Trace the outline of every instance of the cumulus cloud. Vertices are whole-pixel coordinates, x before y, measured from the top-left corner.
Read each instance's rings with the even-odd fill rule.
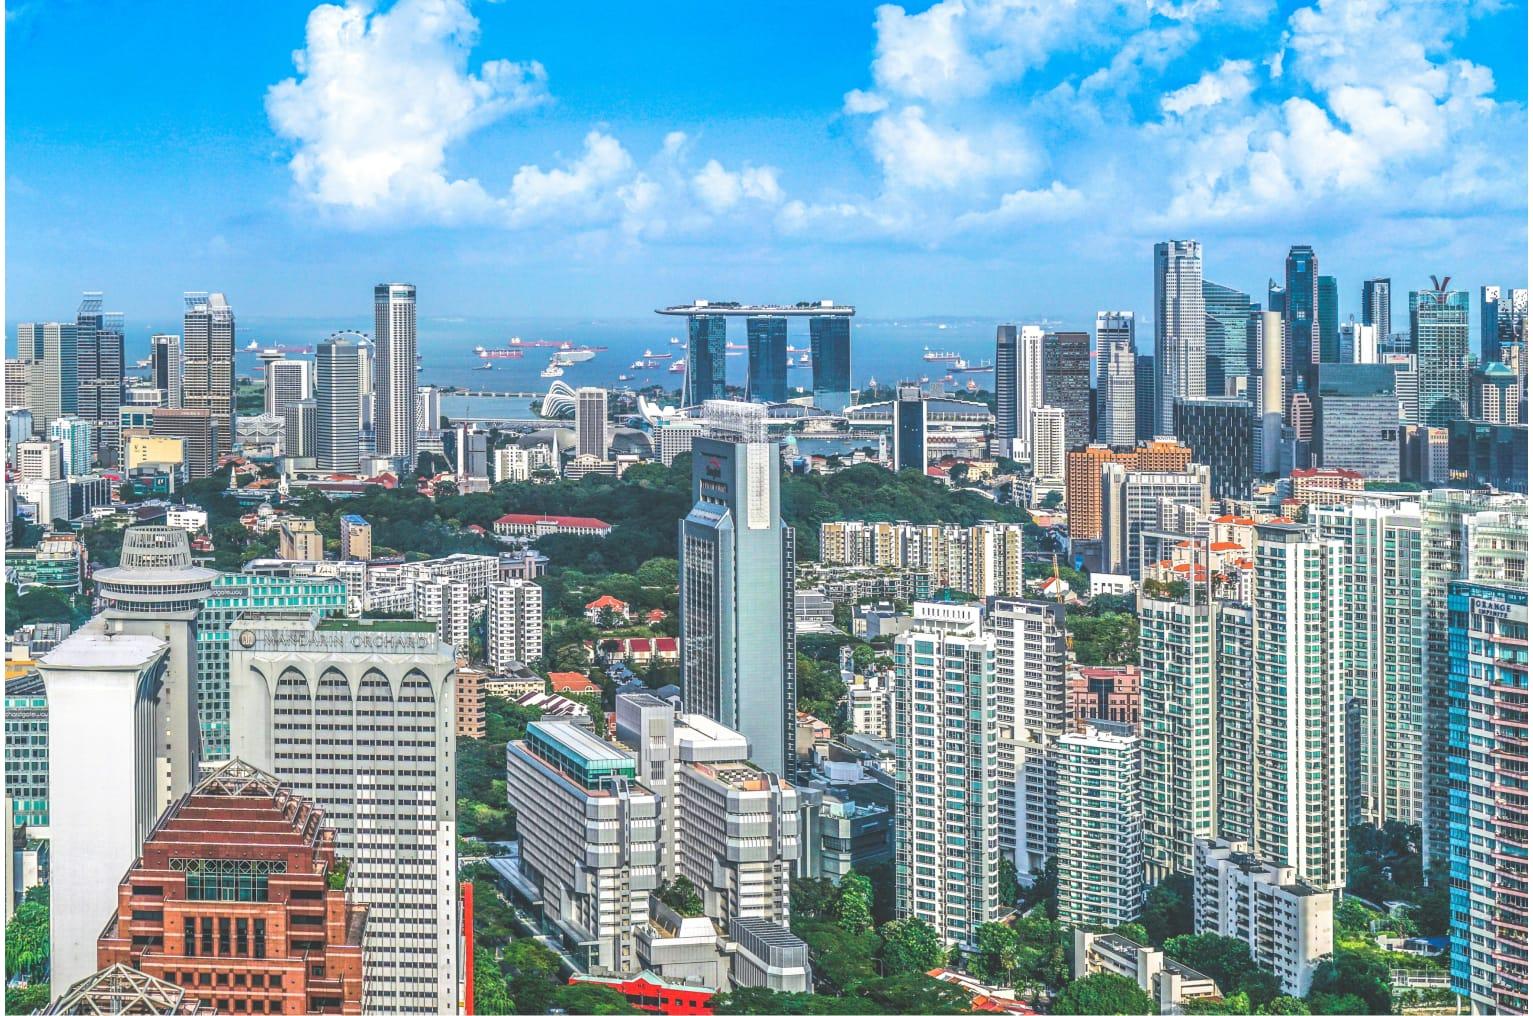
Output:
[[[1214,106],[1228,102],[1239,102],[1251,94],[1254,88],[1252,77],[1253,64],[1247,60],[1225,60],[1218,69],[1206,72],[1194,83],[1169,93],[1161,99],[1161,109],[1168,113],[1182,115],[1192,110]]]
[[[988,178],[1012,176],[1025,170],[1031,162],[1028,147],[1015,129],[1004,125],[992,125],[981,131],[968,132],[944,127],[928,122],[925,111],[919,106],[906,106],[900,110],[880,116],[873,124],[870,134],[873,153],[883,169],[886,180],[897,187],[916,189],[950,189]]]
[[[547,101],[546,72],[539,62],[485,61],[476,72],[469,68],[469,56],[478,36],[478,23],[461,0],[401,0],[388,10],[376,12],[361,4],[317,6],[308,17],[305,48],[292,55],[298,75],[271,86],[266,97],[267,112],[275,132],[295,145],[289,168],[300,191],[322,206],[353,211],[408,209],[421,216],[458,219],[482,216],[494,204],[476,179],[453,179],[447,171],[448,149],[477,130],[513,112]]]
[[[292,54],[297,75],[269,87],[265,104],[274,131],[294,146],[289,168],[300,196],[360,224],[494,224],[517,228],[556,222],[581,229],[610,228],[629,238],[706,229],[711,216],[754,206],[776,207],[784,198],[775,167],[747,166],[732,170],[711,159],[696,173],[686,167],[689,139],[683,131],[668,132],[658,152],[643,166],[614,135],[599,126],[588,131],[576,156],[523,164],[502,188],[451,172],[452,148],[492,123],[550,101],[546,71],[538,61],[488,60],[472,69],[470,57],[478,41],[479,26],[464,0],[400,0],[383,10],[357,0],[345,5],[322,4],[308,18],[304,48]]]

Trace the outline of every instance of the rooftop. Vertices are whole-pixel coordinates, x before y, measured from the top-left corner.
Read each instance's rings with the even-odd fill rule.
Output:
[[[849,305],[840,305],[828,300],[803,302],[787,305],[761,304],[747,304],[698,300],[691,303],[674,305],[657,309],[656,314],[672,316],[693,316],[708,315],[731,316],[851,316],[855,314],[855,308]]]
[[[558,721],[533,721],[527,725],[528,738],[557,745],[587,761],[629,762],[633,757],[627,752],[574,724]]]
[[[315,630],[320,631],[381,631],[426,633],[438,631],[436,623],[431,621],[401,619],[329,618],[319,622]]]
[[[509,513],[495,520],[495,525],[533,525],[545,523],[573,528],[598,528],[607,529],[611,528],[611,524],[598,518],[540,514]]]
[[[168,644],[162,640],[148,635],[112,634],[106,630],[104,623],[92,623],[76,632],[37,662],[41,669],[93,669],[116,670],[141,669],[167,650]]]

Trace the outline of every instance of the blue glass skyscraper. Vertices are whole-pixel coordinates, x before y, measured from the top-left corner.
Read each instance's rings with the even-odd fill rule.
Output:
[[[746,319],[748,368],[746,389],[748,400],[754,402],[779,403],[787,400],[787,320],[784,316],[750,316]]]
[[[1323,275],[1318,277],[1316,316],[1319,348],[1318,355],[1319,362],[1336,363],[1340,361],[1340,329],[1337,284],[1334,276]]]
[[[1235,289],[1204,280],[1203,289],[1205,310],[1206,358],[1206,386],[1209,397],[1216,398],[1230,395],[1229,381],[1246,376],[1251,372],[1248,357],[1248,331],[1251,314],[1260,309],[1251,302],[1250,295]]]
[[[821,315],[809,319],[813,373],[813,400],[816,407],[832,412],[841,412],[851,404],[851,386],[850,317]]]
[[[687,359],[683,403],[687,406],[696,406],[709,399],[723,399],[725,395],[726,322],[724,316],[708,314],[688,317]]]
[[[1291,246],[1285,264],[1285,282],[1283,304],[1284,321],[1286,329],[1284,365],[1284,405],[1288,424],[1294,425],[1292,413],[1293,393],[1302,389],[1313,393],[1316,379],[1313,365],[1318,361],[1316,344],[1317,318],[1319,299],[1318,260],[1312,247],[1305,245]]]

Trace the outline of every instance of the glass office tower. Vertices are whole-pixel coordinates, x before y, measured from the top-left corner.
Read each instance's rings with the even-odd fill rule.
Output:
[[[845,316],[816,315],[809,318],[813,378],[812,382],[814,406],[830,412],[841,412],[851,404],[851,383],[850,318]]]
[[[787,401],[787,319],[783,316],[751,316],[746,319],[748,367],[746,390],[748,400],[754,402],[777,403]]]
[[[725,398],[726,321],[722,315],[697,315],[688,317],[687,359],[683,402],[684,406],[696,406],[708,400]]]

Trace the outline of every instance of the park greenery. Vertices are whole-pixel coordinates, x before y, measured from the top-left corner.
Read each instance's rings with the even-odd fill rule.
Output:
[[[20,975],[26,977],[38,977],[46,974],[50,961],[50,915],[49,890],[46,885],[38,885],[28,890],[5,927],[5,971],[8,979]]]

